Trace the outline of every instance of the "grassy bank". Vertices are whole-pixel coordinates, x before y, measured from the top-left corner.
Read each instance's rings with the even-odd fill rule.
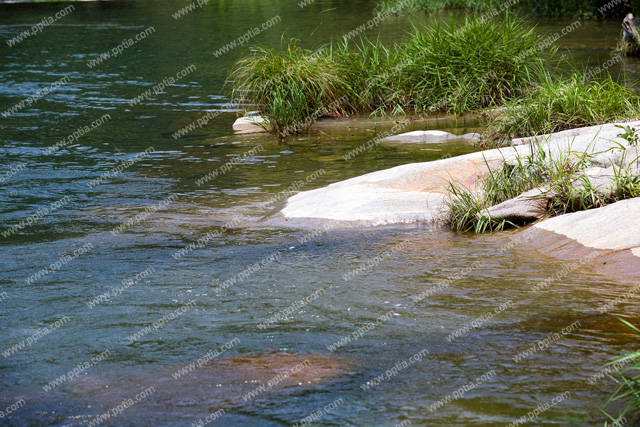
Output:
[[[489,10],[494,7],[498,6],[500,2],[496,0],[383,0],[378,3],[378,10],[384,13],[389,11],[400,10],[400,13],[408,13],[418,11],[425,11],[430,12],[455,9],[460,9],[477,12]]]
[[[496,114],[492,114],[487,121],[487,130],[484,141],[485,146],[495,146],[508,141],[512,138],[551,133],[569,129],[618,121],[626,121],[636,118],[640,112],[640,98],[627,88],[617,83],[609,75],[599,80],[588,80],[583,73],[575,73],[568,79],[551,75],[547,72],[542,72],[539,80],[523,98],[508,103]]]
[[[515,163],[506,163],[500,168],[489,172],[478,191],[474,191],[455,183],[450,184],[451,193],[447,200],[448,214],[446,221],[454,231],[472,231],[479,233],[498,230],[517,225],[501,219],[490,218],[484,210],[536,188],[543,190],[550,198],[547,209],[548,216],[553,216],[600,207],[622,200],[640,196],[640,173],[630,165],[639,159],[626,159],[625,152],[620,166],[613,166],[613,178],[609,186],[603,188],[598,186],[582,171],[591,165],[595,154],[578,153],[569,151],[553,158],[539,144],[533,147],[533,154],[517,159]],[[636,145],[639,136],[634,129],[621,129],[619,136],[628,140],[631,145]]]
[[[538,47],[541,38],[520,20],[508,17],[501,20],[481,20],[471,19],[459,24],[439,24],[429,28],[414,28],[414,33],[400,43],[389,47],[385,46],[378,40],[362,40],[356,43],[341,42],[312,51],[299,48],[294,41],[282,49],[253,48],[249,54],[236,63],[230,74],[232,85],[232,98],[247,108],[258,105],[262,113],[281,134],[294,133],[305,129],[316,117],[325,116],[377,112],[396,113],[411,112],[424,113],[439,111],[459,113],[500,105],[504,102],[522,96],[542,67],[546,50]]]
[[[530,0],[513,0],[509,2],[493,0],[381,0],[378,5],[378,11],[385,12],[399,10],[405,14],[417,11],[431,12],[452,9],[460,9],[475,12],[489,11],[493,9],[504,11],[506,7],[513,12],[520,12],[529,16],[562,17],[599,18],[624,17],[627,13],[640,11],[640,0],[628,0],[613,4],[608,0],[540,0],[536,1]],[[401,3],[404,7],[398,8]]]

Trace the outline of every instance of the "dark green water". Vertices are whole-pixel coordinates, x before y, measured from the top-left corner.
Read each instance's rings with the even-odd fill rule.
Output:
[[[237,113],[222,89],[229,66],[244,52],[241,47],[215,58],[213,52],[277,15],[282,20],[250,41],[278,47],[283,33],[310,48],[335,39],[371,18],[371,2],[317,1],[302,10],[295,1],[213,1],[177,20],[171,15],[190,3],[178,1],[74,3],[74,12],[10,47],[6,42],[66,6],[58,4],[0,4],[0,113],[68,75],[69,81],[34,103],[0,119],[0,206],[0,233],[36,214],[38,220],[0,239],[0,411],[10,408],[0,425],[83,425],[152,385],[157,391],[102,425],[183,426],[225,409],[226,414],[210,425],[251,426],[288,426],[342,398],[342,403],[313,422],[316,426],[505,425],[568,390],[572,395],[528,425],[596,425],[605,419],[599,409],[615,387],[607,380],[588,384],[612,349],[632,349],[637,341],[608,317],[597,315],[597,308],[634,286],[581,271],[553,283],[546,292],[531,292],[531,286],[561,269],[563,264],[521,249],[500,252],[509,236],[460,236],[416,224],[360,230],[333,230],[301,243],[308,230],[268,227],[259,220],[270,211],[263,204],[295,182],[322,168],[326,172],[301,189],[311,189],[376,170],[471,151],[464,145],[378,147],[347,162],[341,156],[391,125],[367,118],[344,127],[281,142],[267,135],[234,136],[230,130]],[[580,67],[606,61],[619,33],[619,22],[589,22],[559,41]],[[278,372],[278,356],[287,353],[324,356],[332,368],[246,401],[238,398]],[[183,381],[173,380],[170,374],[235,339],[239,342],[216,359],[229,360],[197,371]],[[389,18],[371,32],[392,43],[410,29],[410,24],[438,17]],[[513,361],[514,355],[579,319],[581,327],[521,362]],[[510,300],[515,304],[473,331],[449,343],[447,335]],[[152,25],[155,33],[91,69],[86,64]],[[173,85],[133,106],[128,101],[193,64],[196,70]],[[259,145],[264,149],[200,187],[195,180]],[[154,272],[123,290],[122,294],[91,307],[86,303],[150,267]],[[429,355],[372,388],[360,386],[425,349]],[[48,392],[43,386],[107,350],[110,356]],[[493,369],[496,375],[437,410],[429,406]],[[392,310],[388,320],[332,353],[327,347]],[[217,286],[279,250],[280,257],[226,290]],[[197,305],[132,343],[128,337],[193,301]],[[105,114],[111,119],[51,154],[47,149]],[[261,329],[258,325],[321,288],[326,294]],[[347,281],[342,276],[402,242],[398,253]],[[411,129],[439,127],[462,133],[473,130],[474,123],[435,121],[412,124]],[[96,186],[91,181],[152,147],[151,154]],[[119,234],[109,232],[171,196],[173,201]],[[176,139],[174,133],[211,111],[223,111],[205,126]],[[261,362],[270,374],[248,370],[235,356],[262,355],[276,351]],[[90,250],[35,280],[29,277],[83,246]],[[417,303],[410,298],[461,272],[452,285]],[[640,69],[635,61],[626,60],[611,69],[634,78]],[[211,234],[206,244],[176,259],[175,252]],[[568,22],[543,22],[540,31],[560,31]],[[44,336],[41,331],[67,315],[68,322]],[[37,212],[63,199],[62,206],[40,217]],[[613,312],[637,312],[636,300]],[[31,339],[31,344],[7,354],[14,346]],[[222,224],[237,219],[237,226],[227,230]]]

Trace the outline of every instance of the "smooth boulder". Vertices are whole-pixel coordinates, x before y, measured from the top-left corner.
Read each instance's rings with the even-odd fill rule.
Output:
[[[532,246],[541,253],[565,260],[571,260],[572,264],[566,266],[569,268],[577,264],[591,268],[595,273],[640,278],[640,197],[624,200],[599,208],[567,214],[551,218],[534,225],[531,230],[536,236],[531,242]]]
[[[340,356],[314,353],[298,354],[276,352],[267,354],[239,355],[234,357],[191,360],[185,360],[183,364],[156,367],[150,364],[130,367],[124,370],[100,373],[95,372],[80,376],[70,384],[75,395],[86,400],[85,404],[90,410],[86,420],[90,421],[107,409],[115,407],[125,400],[149,387],[156,389],[147,398],[126,411],[129,416],[147,419],[157,414],[158,408],[172,408],[169,415],[175,417],[174,425],[185,425],[185,415],[195,419],[206,416],[217,409],[224,408],[229,411],[225,425],[234,425],[232,413],[252,412],[253,399],[267,399],[275,393],[287,393],[287,388],[303,395],[315,385],[342,378],[351,371],[357,362]],[[144,425],[138,422],[130,425]]]
[[[461,135],[456,135],[448,132],[436,130],[426,130],[424,131],[413,131],[391,136],[385,138],[380,142],[411,143],[442,143],[452,139],[462,139],[472,141],[478,141],[480,136],[478,133],[472,133]]]
[[[359,225],[377,225],[423,221],[431,222],[441,219],[446,212],[445,201],[450,182],[454,181],[469,188],[474,188],[488,170],[488,165],[501,163],[502,159],[486,159],[479,152],[470,157],[463,156],[430,162],[408,164],[389,169],[371,173],[333,184],[326,187],[300,193],[289,198],[280,213],[286,219],[316,219],[353,222]],[[500,156],[496,151],[493,156]]]
[[[265,118],[254,112],[255,113],[249,113],[245,116],[239,118],[234,122],[233,127],[234,132],[240,134],[253,133],[268,132],[266,126],[268,122]]]
[[[590,248],[615,251],[636,248],[640,249],[640,198],[633,198],[614,203],[600,208],[577,212],[554,217],[535,225],[539,229],[550,231],[564,236]]]
[[[495,219],[504,219],[516,223],[525,223],[537,220],[545,216],[550,202],[553,196],[550,192],[543,189],[535,188],[516,197],[484,210],[481,214],[487,217]]]

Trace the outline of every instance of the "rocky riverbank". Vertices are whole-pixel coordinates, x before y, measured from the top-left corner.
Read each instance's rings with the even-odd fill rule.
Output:
[[[292,224],[318,224],[329,221],[342,223],[347,226],[368,226],[420,222],[442,224],[447,212],[446,200],[449,194],[449,183],[454,182],[473,191],[479,189],[486,174],[508,163],[527,158],[535,150],[543,149],[550,161],[566,155],[587,157],[589,161],[582,173],[597,184],[595,188],[605,188],[614,178],[616,169],[625,164],[635,170],[639,168],[631,160],[638,158],[637,147],[629,146],[629,141],[618,136],[622,130],[613,123],[604,125],[568,130],[554,134],[513,140],[513,146],[478,152],[431,162],[409,164],[371,173],[332,184],[326,187],[299,193],[290,198],[276,216]],[[578,258],[594,251],[601,251],[590,262],[599,261],[598,268],[603,271],[619,271],[622,266],[627,274],[640,272],[640,210],[640,199],[629,199],[600,208],[544,219],[532,226],[543,233],[545,243],[535,242],[542,251],[569,259]],[[493,209],[493,215],[542,217],[545,213],[540,211],[540,202],[554,195],[541,196],[539,190],[535,197],[521,197],[507,202],[507,209]],[[621,125],[640,128],[640,122],[629,122]],[[419,142],[423,142],[423,135],[418,135]]]

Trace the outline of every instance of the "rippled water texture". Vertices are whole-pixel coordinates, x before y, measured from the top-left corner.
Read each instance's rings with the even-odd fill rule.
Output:
[[[310,48],[334,40],[372,17],[371,2],[318,1],[302,9],[293,1],[213,1],[177,20],[171,16],[189,2],[76,2],[74,12],[10,47],[5,42],[67,6],[59,4],[0,4],[0,113],[68,76],[68,81],[31,104],[0,118],[0,268],[0,411],[9,408],[0,425],[89,425],[105,412],[114,416],[99,425],[181,426],[210,421],[210,425],[285,426],[312,420],[315,426],[505,425],[568,391],[566,398],[529,425],[594,425],[605,420],[599,409],[615,387],[607,378],[588,383],[612,351],[633,348],[637,340],[612,317],[596,310],[635,285],[581,269],[537,292],[531,287],[562,269],[563,263],[517,245],[504,251],[514,233],[482,236],[457,235],[418,224],[365,229],[331,229],[308,236],[310,230],[269,226],[261,220],[283,201],[281,191],[311,189],[376,170],[473,151],[468,144],[379,146],[345,162],[343,155],[393,125],[387,119],[344,120],[317,133],[281,142],[269,135],[232,135],[231,125],[236,115],[223,86],[230,64],[243,54],[244,46],[215,58],[215,51],[277,15],[282,20],[250,41],[277,48],[283,34]],[[558,42],[580,68],[607,61],[620,29],[618,22],[584,22],[581,28]],[[368,33],[395,42],[414,24],[442,18],[414,16],[388,19]],[[477,121],[436,119],[412,124],[408,129],[440,128],[461,134],[476,130]],[[92,68],[87,63],[151,26],[156,32]],[[193,64],[196,70],[158,93],[130,106],[131,100]],[[577,321],[580,325],[548,346],[516,362],[514,356]],[[254,153],[200,186],[197,180],[258,146]],[[173,135],[209,112],[211,121],[177,139]],[[611,70],[638,76],[637,62],[625,61]],[[616,306],[612,313],[637,313],[637,300]],[[569,22],[541,22],[540,32],[558,31]],[[84,127],[107,114],[110,119],[85,134]],[[464,325],[472,329],[450,339]],[[76,131],[77,141],[63,140]]]

